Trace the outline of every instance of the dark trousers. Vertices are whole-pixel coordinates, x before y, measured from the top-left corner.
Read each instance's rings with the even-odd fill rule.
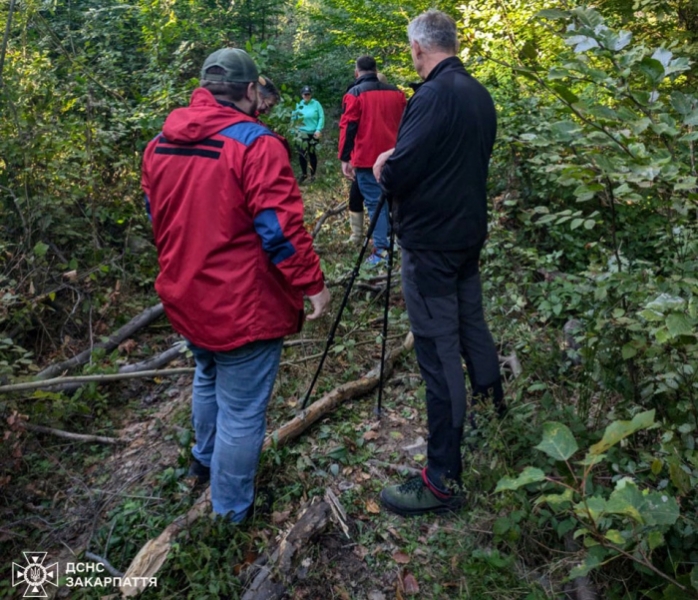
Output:
[[[357,179],[354,179],[352,182],[349,195],[349,211],[357,213],[363,212],[364,206],[364,198],[359,188]]]
[[[298,156],[301,169],[303,175],[307,177],[308,171],[308,163],[310,163],[310,173],[311,177],[315,175],[317,168],[317,160],[316,147],[318,143],[317,139],[314,138],[312,134],[303,134],[303,140],[297,146]]]
[[[431,482],[442,488],[455,481],[459,483],[462,471],[461,445],[467,400],[462,360],[465,360],[474,395],[495,387],[501,391],[501,379],[496,347],[484,317],[481,283],[477,265],[479,250],[472,256],[440,252],[402,249],[402,285],[412,331],[415,339],[415,349],[421,373],[426,385],[426,398],[429,436],[427,450],[427,474]]]

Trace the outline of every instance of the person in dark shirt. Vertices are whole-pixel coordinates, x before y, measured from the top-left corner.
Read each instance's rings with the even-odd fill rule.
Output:
[[[394,222],[402,253],[402,284],[421,374],[425,381],[429,435],[427,465],[422,474],[400,485],[387,486],[381,493],[381,502],[391,511],[406,516],[454,510],[463,505],[461,445],[467,398],[461,359],[465,360],[474,400],[491,399],[499,411],[504,412],[503,393],[497,351],[484,317],[479,269],[479,255],[487,234],[487,184],[488,166],[496,134],[496,112],[490,93],[466,71],[457,55],[458,45],[455,21],[440,11],[430,10],[410,22],[408,33],[414,66],[423,83],[414,85],[415,92],[405,111],[394,148],[379,155],[373,171],[384,192],[392,199]]]

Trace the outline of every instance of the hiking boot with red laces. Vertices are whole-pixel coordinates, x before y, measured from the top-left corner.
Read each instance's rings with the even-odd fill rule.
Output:
[[[427,484],[424,471],[420,474],[401,484],[389,486],[383,489],[380,495],[381,502],[388,510],[397,514],[408,517],[431,513],[454,512],[461,508],[465,501],[463,494],[451,492],[445,493],[438,490],[433,486]]]

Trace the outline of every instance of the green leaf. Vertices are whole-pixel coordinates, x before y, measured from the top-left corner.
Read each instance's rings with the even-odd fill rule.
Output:
[[[588,219],[584,221],[584,228],[588,230],[590,230],[594,228],[596,224],[596,221],[592,219]]]
[[[591,37],[582,35],[573,35],[565,39],[566,45],[574,46],[574,52],[578,54],[594,48],[598,48],[599,44],[597,40]],[[662,75],[664,71],[662,67]]]
[[[605,431],[602,440],[590,447],[589,453],[595,455],[603,453],[623,439],[637,431],[651,426],[654,422],[655,409],[639,413],[629,421],[615,421],[608,426]]]
[[[555,422],[548,422],[543,425],[543,436],[542,440],[535,448],[544,452],[553,459],[564,461],[570,458],[578,449],[578,445],[573,435],[567,426],[563,424]]]
[[[535,500],[535,505],[546,503],[553,508],[557,509],[563,504],[567,502],[571,502],[573,499],[573,490],[567,489],[561,494],[551,494],[543,495],[539,497]]]
[[[650,525],[673,525],[678,519],[680,515],[680,511],[676,499],[663,492],[648,492],[645,496],[641,512],[643,520]]]
[[[685,300],[678,296],[673,296],[662,292],[657,298],[646,305],[646,309],[652,310],[658,312],[665,313],[670,310],[678,310],[685,304]]]
[[[570,13],[567,11],[556,9],[546,9],[538,12],[535,16],[540,18],[544,18],[554,20],[559,19],[568,18]]]
[[[669,460],[669,468],[670,480],[677,489],[680,494],[685,495],[691,492],[690,475],[684,471],[679,463],[677,458],[671,457]]]
[[[504,535],[511,528],[512,524],[511,520],[507,517],[500,517],[494,522],[493,529],[493,533],[500,536]]]
[[[690,576],[690,580],[691,584],[694,589],[698,590],[698,565],[695,565],[691,571]]]
[[[690,335],[694,333],[694,328],[686,316],[680,313],[671,313],[666,319],[667,328],[672,337],[676,337],[682,335]]]
[[[608,513],[621,515],[629,517],[640,523],[644,522],[641,513],[645,500],[634,482],[625,477],[617,482],[616,487],[611,494],[607,503],[606,509]]]
[[[650,550],[653,550],[665,544],[664,535],[658,530],[652,530],[648,535],[647,539]]]
[[[527,485],[545,480],[546,476],[542,470],[532,467],[526,467],[517,478],[502,477],[499,481],[494,492],[499,492],[507,490],[515,490]]]
[[[37,243],[34,247],[33,251],[36,257],[41,257],[45,256],[49,248],[50,247],[46,244],[42,242],[37,242]]]
[[[584,220],[585,219],[579,218],[578,218],[571,221],[571,229],[573,230],[578,228],[583,224]]]
[[[648,321],[661,321],[665,319],[663,313],[648,309],[645,309],[638,314]]]
[[[587,555],[582,562],[571,570],[569,575],[569,579],[575,579],[587,575],[592,570],[600,565],[609,553],[609,551],[601,546],[595,546],[594,548],[590,549]]]
[[[628,360],[632,358],[637,355],[637,348],[631,343],[626,343],[622,348],[622,357],[624,360]]]
[[[600,517],[606,513],[606,500],[600,496],[591,496],[586,499],[585,502],[580,502],[573,507],[576,515],[585,521],[589,519],[596,523]]]
[[[573,104],[579,101],[579,97],[566,87],[561,85],[553,85],[552,87],[563,100],[570,104]]]
[[[556,529],[556,533],[558,534],[559,538],[561,538],[575,527],[577,523],[574,519],[570,518],[564,520],[559,523]]]
[[[653,58],[645,57],[642,60],[639,66],[640,71],[647,79],[650,84],[654,86],[658,85],[663,80],[665,73],[665,69],[661,62]]]
[[[617,545],[622,546],[624,545],[626,541],[621,534],[621,532],[615,529],[609,529],[605,535],[606,539]]]
[[[691,97],[683,93],[678,91],[671,92],[670,100],[673,107],[679,114],[683,115],[687,115],[691,112],[693,103]]]

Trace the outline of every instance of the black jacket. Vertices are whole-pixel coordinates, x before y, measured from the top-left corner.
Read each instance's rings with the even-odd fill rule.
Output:
[[[487,209],[486,184],[489,162],[496,135],[496,114],[494,104],[488,91],[466,71],[460,59],[454,56],[441,61],[431,72],[424,83],[415,86],[416,92],[409,102],[400,125],[395,151],[384,167],[380,182],[385,192],[392,196],[394,221],[401,245],[408,249],[459,250],[480,248],[487,236]]]

